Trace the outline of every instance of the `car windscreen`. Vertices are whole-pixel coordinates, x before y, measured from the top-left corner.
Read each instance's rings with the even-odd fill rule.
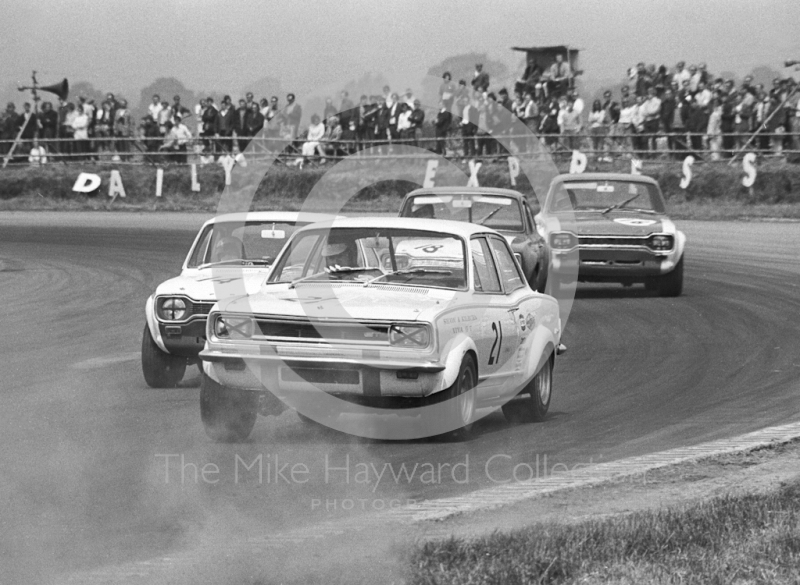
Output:
[[[408,285],[458,289],[466,289],[465,250],[463,240],[455,235],[429,231],[395,228],[335,228],[304,231],[292,239],[276,264],[269,279],[269,283],[292,283],[329,281],[360,282],[366,285]]]
[[[632,181],[588,181],[572,180],[555,185],[549,200],[548,208],[549,212],[556,212],[573,210],[578,211],[604,211],[614,209],[663,213],[664,209],[663,199],[657,186],[648,183]]]
[[[191,253],[187,267],[191,268],[219,262],[227,263],[240,261],[262,265],[267,265],[272,263],[290,236],[297,228],[294,222],[251,221],[243,222],[219,222],[206,226],[198,239],[197,244]]]
[[[514,198],[496,195],[467,194],[421,195],[409,198],[401,213],[403,217],[429,218],[469,222],[500,230],[522,232],[524,228],[523,218],[518,201]]]

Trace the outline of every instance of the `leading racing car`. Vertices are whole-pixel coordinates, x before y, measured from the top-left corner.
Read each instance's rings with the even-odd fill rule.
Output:
[[[146,383],[152,387],[175,387],[182,378],[188,364],[196,362],[198,353],[204,348],[206,318],[209,311],[221,295],[233,295],[257,290],[263,282],[275,258],[292,233],[298,228],[317,221],[330,220],[332,215],[292,212],[253,212],[220,215],[205,222],[199,231],[182,266],[181,274],[160,284],[147,301],[145,309],[146,321],[142,337],[141,364]]]
[[[465,222],[401,218],[349,218],[298,229],[281,253],[264,285],[257,294],[219,300],[208,316],[201,393],[201,417],[207,434],[216,441],[241,441],[248,437],[259,414],[276,414],[303,399],[309,410],[298,409],[300,413],[320,422],[339,415],[339,405],[355,405],[397,413],[438,404],[441,414],[430,434],[467,434],[478,408],[502,406],[506,418],[518,422],[543,420],[550,406],[554,357],[565,349],[560,343],[561,325],[556,299],[531,290],[506,239],[495,230]]]
[[[544,206],[535,219],[546,236],[551,255],[550,266],[551,287],[577,280],[581,282],[617,282],[626,285],[641,283],[661,296],[680,296],[683,285],[685,236],[667,216],[664,199],[658,184],[654,179],[643,175],[604,173],[558,175],[553,179]]]

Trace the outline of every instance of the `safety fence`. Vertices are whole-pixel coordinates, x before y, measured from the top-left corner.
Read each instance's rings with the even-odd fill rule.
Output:
[[[0,141],[0,155],[8,165],[20,165],[87,162],[139,165],[192,164],[212,164],[227,154],[235,155],[246,150],[249,158],[271,157],[289,165],[333,161],[352,155],[368,158],[427,158],[431,154],[411,151],[400,146],[412,146],[453,159],[491,160],[511,156],[540,156],[545,153],[566,159],[577,149],[594,161],[605,162],[634,158],[657,162],[679,161],[690,155],[701,161],[735,160],[749,152],[778,159],[795,160],[800,153],[800,134],[786,132],[709,135],[698,133],[643,134],[622,130],[596,129],[590,133],[528,134],[450,133],[441,137],[418,133],[398,138],[377,139],[372,137],[353,140],[322,140],[304,149],[305,139],[268,136],[201,136],[181,143],[171,143],[163,137],[95,137],[87,139],[62,138]]]

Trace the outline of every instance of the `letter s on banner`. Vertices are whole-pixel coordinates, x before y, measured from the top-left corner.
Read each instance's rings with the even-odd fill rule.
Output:
[[[97,174],[89,173],[85,173],[81,172],[77,178],[72,190],[79,193],[90,193],[98,189],[101,183],[101,178]]]
[[[586,155],[578,150],[573,150],[571,162],[570,167],[570,173],[573,174],[579,173],[583,173],[586,168],[588,161]]]
[[[510,183],[512,186],[516,186],[516,179],[519,175],[520,171],[519,159],[511,155],[508,159],[509,172],[510,178]]]
[[[681,189],[686,189],[689,185],[692,179],[692,166],[696,160],[693,156],[689,155],[684,159],[682,168],[683,176],[681,180],[679,185]]]
[[[425,188],[430,188],[434,187],[435,183],[435,179],[436,171],[438,167],[439,161],[434,159],[428,161],[424,178],[422,186]]]
[[[755,166],[756,154],[751,152],[745,155],[743,159],[743,169],[746,175],[742,180],[742,185],[749,188],[753,186],[757,175],[757,172]]]

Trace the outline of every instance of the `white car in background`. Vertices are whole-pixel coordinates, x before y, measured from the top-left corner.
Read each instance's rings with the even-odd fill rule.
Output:
[[[333,215],[293,212],[252,212],[220,215],[209,220],[201,227],[183,264],[181,274],[160,284],[147,301],[145,309],[146,321],[142,338],[141,364],[145,381],[151,387],[175,387],[183,377],[188,364],[197,363],[197,356],[204,346],[207,313],[218,299],[230,295],[239,295],[258,290],[266,277],[272,264],[287,240],[296,229],[317,221],[330,220]]]
[[[248,437],[259,414],[277,414],[286,409],[287,392],[317,410],[318,417],[299,407],[297,412],[318,421],[341,416],[349,404],[396,413],[433,405],[442,411],[435,428],[460,436],[468,432],[478,408],[500,408],[511,422],[542,421],[550,405],[554,359],[562,350],[559,308],[555,298],[531,290],[507,240],[495,230],[470,223],[443,220],[369,217],[344,219],[312,225],[297,231],[281,253],[261,290],[253,295],[221,299],[208,316],[206,348],[199,355],[204,362],[201,395],[201,417],[207,434],[216,441],[241,441]],[[329,409],[330,395],[340,399]]]

